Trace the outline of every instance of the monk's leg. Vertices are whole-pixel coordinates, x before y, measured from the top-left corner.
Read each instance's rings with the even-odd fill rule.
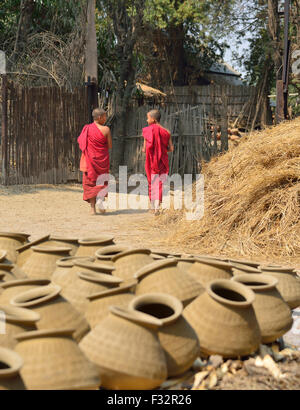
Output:
[[[90,210],[91,215],[96,215],[96,206],[95,208],[96,202],[96,197],[92,198],[91,197],[89,201],[91,206],[91,212]]]

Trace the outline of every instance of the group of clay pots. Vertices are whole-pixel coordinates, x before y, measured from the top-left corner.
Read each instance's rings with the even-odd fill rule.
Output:
[[[28,243],[28,234],[0,232],[0,389],[97,389],[101,387],[108,389],[152,389],[158,387],[169,377],[178,376],[189,369],[197,357],[217,354],[230,358],[246,356],[255,352],[261,343],[271,343],[288,331],[292,325],[291,309],[300,306],[300,281],[293,269],[274,265],[261,266],[258,262],[211,257],[207,255],[185,256],[116,245],[110,236],[82,239],[47,236]]]

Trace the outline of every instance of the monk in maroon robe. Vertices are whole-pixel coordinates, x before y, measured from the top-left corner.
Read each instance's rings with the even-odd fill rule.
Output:
[[[80,169],[83,173],[83,199],[91,204],[91,213],[96,215],[96,205],[102,214],[105,212],[103,204],[103,201],[107,194],[108,177],[110,164],[109,157],[109,151],[112,147],[112,139],[109,127],[105,126],[104,125],[107,119],[105,111],[96,107],[92,113],[94,121],[92,124],[85,125],[78,139],[79,146],[82,153],[80,164]]]
[[[153,110],[147,113],[147,122],[149,125],[143,129],[144,145],[143,150],[146,154],[145,168],[148,182],[149,196],[151,207],[150,211],[159,214],[159,206],[162,201],[163,184],[166,180],[169,172],[169,167],[168,152],[172,152],[174,149],[170,132],[160,125],[161,113],[157,110]]]

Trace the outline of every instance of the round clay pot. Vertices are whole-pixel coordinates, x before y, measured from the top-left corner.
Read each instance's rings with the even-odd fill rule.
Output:
[[[33,252],[31,248],[32,246],[36,246],[46,242],[49,239],[50,235],[46,235],[34,241],[27,243],[24,245],[16,249],[17,253],[17,265],[21,268]]]
[[[73,329],[52,329],[48,330],[23,333],[17,336],[18,343],[15,349],[18,354],[23,358],[24,364],[20,371],[21,376],[28,390],[70,390],[93,389],[98,389],[101,383],[96,366],[94,365],[85,357],[72,337]]]
[[[260,345],[261,339],[261,334],[254,310],[253,305],[255,295],[253,291],[246,286],[230,280],[216,280],[211,282],[206,286],[206,290],[185,309],[183,314],[193,328],[196,332],[200,342],[200,347],[202,355],[210,355],[217,354],[227,358],[233,358],[248,355],[256,351]]]
[[[148,249],[136,248],[138,249],[130,249],[116,255],[112,257],[112,261],[115,265],[116,269],[113,274],[125,280],[133,278],[135,273],[141,268],[153,262],[153,260],[150,255],[151,251]]]
[[[42,286],[46,286],[50,284],[50,280],[42,279],[26,279],[22,280],[16,280],[7,282],[0,284],[0,304],[9,304],[11,299],[12,299],[17,295],[31,289]]]
[[[5,348],[0,346],[0,390],[26,390],[25,386],[20,376],[20,371],[24,363],[22,357],[17,353],[10,349]]]
[[[56,263],[56,268],[51,277],[51,281],[63,287],[63,284],[65,280],[65,277],[68,277],[72,268],[74,267],[75,262],[93,262],[95,258],[87,257],[76,257],[72,256],[70,257],[66,257],[59,259]]]
[[[82,239],[78,241],[79,245],[79,247],[75,255],[76,256],[88,256],[93,257],[95,256],[95,252],[100,248],[110,245],[114,245],[114,237],[109,235],[102,235],[102,236],[95,238],[88,238]]]
[[[165,356],[157,335],[157,329],[162,326],[162,322],[154,317],[137,312],[130,311],[124,308],[114,306],[110,308],[110,314],[101,321],[80,343],[80,347],[88,358],[98,366],[102,381],[102,386],[107,389],[112,390],[141,390],[154,389],[167,379],[167,369]]]
[[[127,307],[129,302],[134,298],[133,290],[137,284],[137,280],[133,279],[129,282],[124,285],[120,285],[119,287],[110,289],[90,295],[87,299],[90,301],[85,312],[85,316],[92,330],[104,317],[106,317],[109,313],[109,307],[114,305],[116,306]]]
[[[29,278],[38,278],[51,279],[51,277],[56,268],[56,262],[63,257],[70,256],[71,247],[54,247],[41,245],[39,246],[34,246],[31,248],[33,252],[27,260],[23,266],[23,269]]]
[[[21,332],[28,331],[36,330],[36,324],[40,319],[40,315],[36,312],[34,312],[28,309],[13,307],[15,306],[0,304],[0,346],[11,349],[14,349],[16,342],[15,335]]]
[[[248,265],[244,264],[234,263],[233,262],[231,263],[233,276],[248,274],[261,274],[261,270],[255,267]]]
[[[1,250],[5,250],[7,253],[7,259],[11,261],[12,263],[16,263],[17,259],[17,253],[16,249],[25,244],[28,240],[29,235],[22,233],[18,233],[0,232],[0,248]]]
[[[61,288],[57,285],[52,284],[29,290],[16,296],[10,301],[13,306],[28,308],[31,309],[40,314],[41,319],[39,321],[36,326],[38,330],[53,329],[68,329],[71,325],[75,330],[74,335],[74,339],[78,342],[87,334],[90,329],[85,317],[79,312],[64,298],[60,294]]]
[[[167,362],[168,378],[182,374],[190,368],[198,356],[200,352],[199,340],[194,330],[182,315],[183,309],[183,305],[178,299],[173,296],[161,293],[154,293],[135,297],[129,304],[129,310],[138,311],[155,317],[161,320],[163,324],[159,329],[158,336],[161,344],[164,350]]]
[[[292,268],[285,267],[277,268],[265,266],[261,266],[262,273],[275,277],[278,281],[277,288],[282,297],[292,310],[300,306],[300,280]]]
[[[156,261],[148,265],[136,272],[135,277],[139,282],[136,288],[136,295],[159,292],[160,293],[166,293],[175,296],[182,302],[185,307],[188,304],[200,294],[203,288],[196,280],[187,273],[178,268],[176,259],[167,258],[167,259],[160,261]]]
[[[51,235],[49,240],[44,244],[47,246],[58,246],[69,247],[71,248],[70,255],[73,256],[75,255],[79,247],[78,239],[76,238],[63,237],[57,236],[53,236]]]
[[[205,287],[210,281],[220,279],[231,279],[232,275],[232,269],[231,264],[217,259],[204,257],[200,258],[196,257],[194,263],[188,271],[188,274],[198,281],[201,285]]]
[[[276,278],[269,275],[250,273],[233,277],[232,280],[247,286],[255,292],[255,298],[253,305],[261,333],[262,343],[271,343],[284,334],[292,327],[293,321],[289,306],[285,302],[276,288],[278,281]]]
[[[114,266],[114,264],[112,260],[112,257],[130,249],[128,246],[116,245],[112,245],[110,246],[106,246],[99,249],[95,252],[95,255],[98,261],[102,264],[107,264],[113,266]]]

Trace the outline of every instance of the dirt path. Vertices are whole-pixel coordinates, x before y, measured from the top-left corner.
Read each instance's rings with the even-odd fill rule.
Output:
[[[154,216],[142,209],[130,209],[108,210],[106,215],[89,216],[89,205],[82,200],[82,185],[62,185],[56,186],[44,185],[42,186],[24,186],[0,187],[0,231],[12,231],[28,233],[32,235],[30,240],[34,240],[46,234],[83,238],[84,237],[93,237],[106,233],[113,234],[117,243],[128,243],[132,246],[148,247],[156,251],[162,247],[159,241],[163,235],[149,226],[149,222]],[[126,198],[125,194],[117,195],[117,200]],[[171,251],[163,247],[167,251]]]

